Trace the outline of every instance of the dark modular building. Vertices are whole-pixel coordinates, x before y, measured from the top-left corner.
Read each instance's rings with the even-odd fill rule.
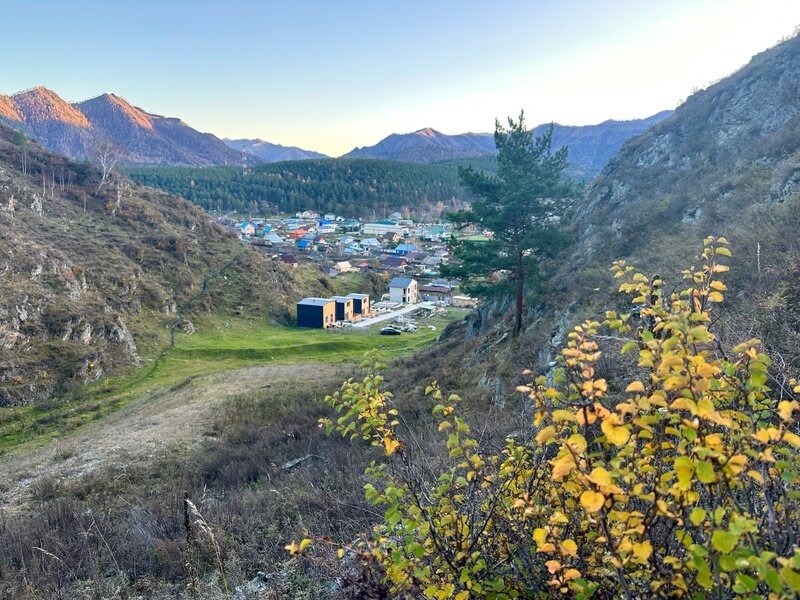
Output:
[[[352,293],[347,296],[353,300],[353,312],[355,316],[365,316],[371,314],[371,305],[370,296],[366,294],[356,293]]]
[[[337,321],[353,321],[353,299],[347,296],[335,296],[331,298],[335,303],[335,316]]]
[[[333,299],[319,298],[305,298],[297,303],[297,323],[299,327],[322,328],[328,328],[334,326],[336,319],[336,303]]]

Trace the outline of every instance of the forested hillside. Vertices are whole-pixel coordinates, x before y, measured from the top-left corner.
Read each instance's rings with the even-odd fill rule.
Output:
[[[160,188],[179,195],[213,211],[294,212],[307,209],[368,218],[388,212],[405,211],[415,214],[437,212],[446,206],[465,199],[466,195],[459,182],[457,162],[430,165],[363,159],[330,159],[285,162],[259,166],[245,173],[241,168],[225,167],[200,169],[184,168],[136,168],[129,171],[130,176],[139,183]]]

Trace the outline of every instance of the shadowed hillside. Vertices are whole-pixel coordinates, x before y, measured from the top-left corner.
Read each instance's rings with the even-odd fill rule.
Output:
[[[120,179],[99,188],[100,175],[95,169],[54,155],[0,126],[0,404],[19,403],[49,397],[66,389],[140,365],[143,350],[151,352],[166,340],[166,326],[175,322],[183,312],[213,310],[223,314],[247,314],[264,318],[284,318],[293,285],[292,275],[244,246],[209,221],[201,209],[185,200]]]

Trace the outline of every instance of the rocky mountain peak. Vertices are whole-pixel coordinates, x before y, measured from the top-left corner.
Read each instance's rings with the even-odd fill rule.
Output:
[[[51,90],[43,86],[39,86],[13,95],[11,99],[17,111],[25,122],[42,122],[53,121],[83,128],[91,127],[89,120],[82,113]]]

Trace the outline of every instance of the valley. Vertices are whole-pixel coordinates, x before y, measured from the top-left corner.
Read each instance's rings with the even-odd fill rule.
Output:
[[[329,15],[320,40],[298,36],[290,52],[264,52],[284,11],[309,28],[323,8],[250,8],[259,28],[221,45],[238,13],[203,21],[201,45],[178,35],[192,63],[166,73],[158,65],[166,55],[181,64],[166,5],[133,36],[112,30],[150,58],[147,87],[132,77],[95,76],[64,91],[124,88],[203,121],[221,137],[136,106],[115,93],[71,103],[42,85],[0,98],[0,596],[12,600],[411,600],[688,598],[791,600],[800,593],[800,244],[800,31],[761,51],[733,73],[694,89],[673,111],[648,92],[673,72],[624,35],[621,14],[612,20],[632,65],[574,47],[581,68],[571,67],[551,39],[544,54],[565,72],[548,80],[542,50],[527,46],[531,23],[489,31],[487,10],[471,29],[461,22],[472,6],[434,23],[370,20],[370,31],[387,36],[376,45],[339,40],[347,3]],[[341,155],[305,149],[323,141],[332,148],[441,120],[449,131],[470,131],[478,102],[530,96],[536,117],[498,115],[494,133],[445,134],[431,126],[389,136]],[[597,125],[548,125],[543,112],[555,93],[566,114]],[[658,18],[674,32],[692,23],[663,9]],[[210,6],[179,16],[188,33]],[[526,51],[493,56],[495,71],[482,70],[497,45]],[[475,44],[461,44],[457,69],[448,31]],[[193,59],[208,46],[221,53],[208,63]],[[269,142],[295,130],[297,147]],[[689,66],[676,52],[674,71],[683,77]],[[235,46],[241,64],[220,50]]]

